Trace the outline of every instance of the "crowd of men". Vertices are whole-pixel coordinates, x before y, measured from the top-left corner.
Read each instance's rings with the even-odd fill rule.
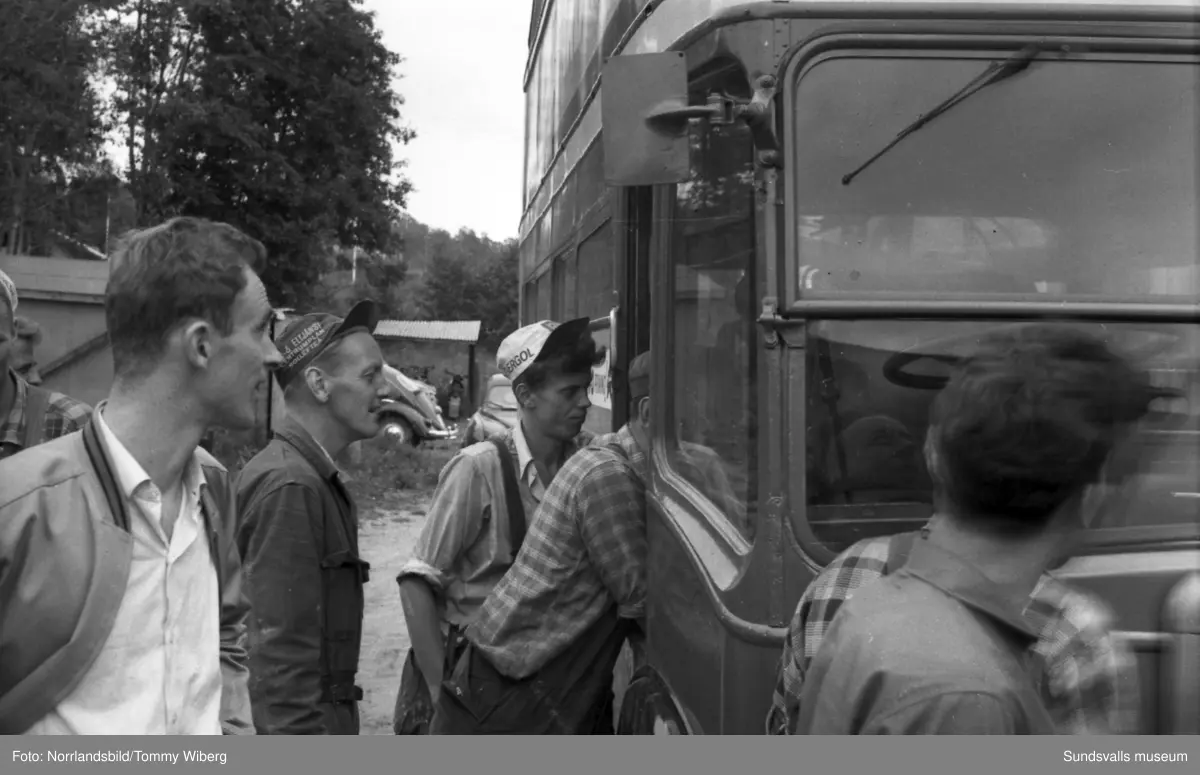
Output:
[[[18,370],[17,289],[0,276],[0,734],[359,734],[358,685],[367,564],[359,553],[356,506],[335,460],[350,444],[376,436],[386,387],[373,303],[362,301],[344,317],[320,312],[297,317],[271,340],[272,307],[257,272],[266,252],[260,243],[228,225],[184,217],[125,236],[111,255],[105,318],[115,366],[110,396],[93,408],[30,383]],[[1090,734],[1131,732],[1138,692],[1131,657],[1113,640],[1105,606],[1047,574],[1075,552],[1082,531],[1112,507],[1137,468],[1127,442],[1154,395],[1147,380],[1100,341],[1074,329],[1037,325],[987,336],[936,399],[924,456],[936,488],[935,515],[921,532],[859,542],[827,567],[800,599],[779,666],[779,684],[765,729],[770,734]],[[512,383],[520,420],[509,432],[461,450],[444,468],[411,558],[396,578],[411,642],[398,690],[394,723],[396,734],[613,734],[613,671],[623,647],[644,633],[647,555],[645,495],[650,432],[650,352],[639,354],[627,370],[630,419],[619,431],[595,437],[583,431],[592,369],[605,358],[581,320],[524,326],[503,340],[496,365]],[[275,378],[283,390],[287,417],[266,446],[234,476],[199,445],[209,428],[253,428],[258,400]]]

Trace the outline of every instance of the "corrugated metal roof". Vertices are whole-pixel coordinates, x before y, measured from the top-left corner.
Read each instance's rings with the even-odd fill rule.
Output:
[[[382,320],[377,325],[375,332],[376,337],[433,341],[449,341],[475,344],[479,340],[481,329],[481,321],[422,321],[400,320]]]

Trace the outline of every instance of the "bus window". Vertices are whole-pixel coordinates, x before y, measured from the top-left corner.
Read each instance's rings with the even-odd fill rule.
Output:
[[[613,268],[613,249],[612,229],[610,222],[606,223],[584,239],[579,247],[578,258],[576,301],[579,316],[585,315],[594,320],[608,316],[615,303]]]
[[[804,296],[879,298],[888,293],[938,294],[938,298],[1067,298],[1111,303],[1191,301],[1200,297],[1197,218],[1197,69],[1192,59],[1044,55],[1018,76],[984,89],[911,134],[847,182],[845,177],[911,123],[997,59],[939,53],[871,57],[836,56],[817,63],[797,81],[794,158],[797,294]],[[931,513],[931,482],[922,455],[929,407],[955,358],[983,331],[1005,323],[823,320],[807,326],[805,412],[807,513],[808,526],[823,545],[837,552],[860,538],[914,528]],[[1195,325],[1098,323],[1089,325],[1145,368],[1176,397],[1158,401],[1139,438],[1145,470],[1131,489],[1128,507],[1099,528],[1097,539],[1114,537],[1111,527],[1137,531],[1194,526],[1200,518],[1200,340]]]
[[[672,446],[672,466],[728,518],[748,540],[754,539],[757,477],[755,397],[756,336],[755,319],[755,229],[753,143],[748,129],[741,122],[730,126],[705,126],[695,122],[690,129],[693,162],[689,179],[675,187],[671,257],[673,289],[673,411],[677,445]],[[746,96],[750,88],[741,70],[729,69],[702,81],[691,98],[701,102],[710,90]]]
[[[932,484],[925,465],[923,449],[931,403],[954,363],[984,333],[1009,322],[908,322],[901,328],[893,321],[822,321],[809,329],[806,348],[807,387],[806,408],[809,455],[807,484],[809,523],[816,538],[835,552],[862,538],[920,527],[932,511]],[[1200,525],[1200,334],[1193,325],[1151,324],[1081,324],[1149,373],[1155,385],[1170,394],[1156,400],[1135,441],[1142,468],[1126,492],[1125,507],[1094,527],[1102,531]]]

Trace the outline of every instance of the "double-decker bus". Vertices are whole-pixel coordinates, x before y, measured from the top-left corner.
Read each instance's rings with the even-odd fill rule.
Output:
[[[652,348],[653,440],[647,521],[650,550],[646,639],[620,703],[620,733],[754,734],[763,732],[783,635],[800,594],[822,566],[857,539],[918,528],[931,514],[931,485],[921,452],[930,402],[955,360],[982,330],[1048,318],[1098,331],[1170,388],[1142,430],[1146,471],[1126,508],[1093,531],[1087,547],[1060,574],[1103,597],[1117,614],[1116,627],[1139,657],[1142,733],[1200,733],[1200,290],[1197,183],[1200,27],[1196,2],[862,0],[735,3],[718,0],[541,0],[534,3],[526,74],[527,136],[520,272],[522,321],[589,315],[611,358],[593,382],[592,430],[611,431],[628,417],[623,376],[631,357]],[[722,461],[724,487],[689,464],[698,448]]]

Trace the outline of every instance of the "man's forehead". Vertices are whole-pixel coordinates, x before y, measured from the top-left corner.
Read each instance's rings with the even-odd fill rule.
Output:
[[[245,309],[253,316],[257,317],[268,312],[271,308],[266,287],[256,273],[247,268],[247,283],[241,294]]]

